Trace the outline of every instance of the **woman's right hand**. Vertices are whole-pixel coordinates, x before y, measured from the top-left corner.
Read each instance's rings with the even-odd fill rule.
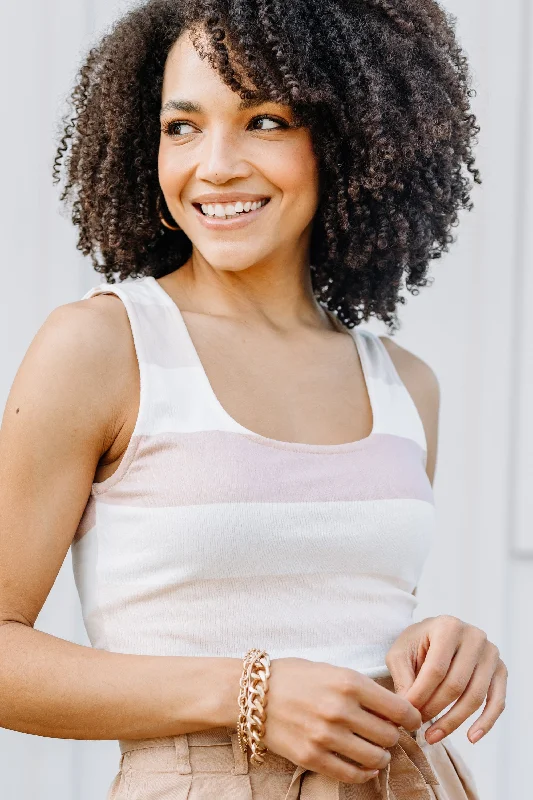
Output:
[[[404,698],[378,684],[372,679],[354,670],[325,663],[290,657],[271,660],[266,707],[265,733],[261,740],[269,750],[305,768],[347,783],[363,784],[375,776],[376,771],[385,768],[391,759],[387,748],[394,746],[399,741],[399,725],[408,730],[416,730],[422,723],[420,712]],[[344,757],[358,764],[348,763]]]

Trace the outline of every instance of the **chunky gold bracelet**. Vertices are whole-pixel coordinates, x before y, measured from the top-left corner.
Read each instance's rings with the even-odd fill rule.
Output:
[[[254,663],[248,686],[248,708],[247,719],[248,739],[251,751],[250,761],[259,764],[263,763],[267,748],[261,742],[264,732],[266,717],[265,709],[267,701],[268,681],[270,674],[270,659],[266,652],[262,651],[261,656]]]
[[[251,669],[253,664],[252,660],[260,651],[253,649],[248,651],[243,660],[243,669],[240,681],[240,689],[238,701],[239,703],[239,714],[237,726],[238,741],[242,752],[246,753],[248,745],[247,726],[247,700],[248,686]]]
[[[245,754],[249,746],[251,753],[250,761],[260,764],[264,762],[263,756],[268,750],[260,741],[264,734],[266,697],[268,689],[268,679],[270,675],[270,659],[266,651],[255,648],[251,648],[244,657],[243,664],[243,670],[240,682],[239,705],[239,714],[237,726],[238,739],[241,750]]]

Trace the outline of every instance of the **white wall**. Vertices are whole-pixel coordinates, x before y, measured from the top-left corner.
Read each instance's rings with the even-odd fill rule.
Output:
[[[533,43],[533,15],[526,0],[468,0],[448,0],[447,5],[458,17],[458,33],[471,59],[478,96],[472,101],[482,128],[477,156],[485,183],[474,190],[475,211],[463,216],[456,245],[434,268],[435,284],[407,302],[398,341],[427,360],[439,375],[442,393],[441,435],[435,488],[440,515],[440,535],[422,580],[417,618],[449,612],[484,628],[501,649],[510,671],[509,701],[506,712],[486,739],[473,746],[466,740],[466,725],[452,737],[473,768],[484,800],[526,797],[529,722],[533,714],[528,669],[533,659],[533,635],[526,611],[532,598],[533,550],[531,483],[533,476],[533,423],[528,413],[533,401],[533,324],[527,314],[533,290],[532,233],[527,230],[533,211],[533,82],[525,80],[532,68],[528,49]],[[4,158],[0,222],[3,246],[0,328],[0,404],[2,408],[17,368],[36,330],[54,306],[77,299],[101,279],[75,250],[75,233],[59,211],[57,192],[51,185],[54,135],[62,104],[82,55],[92,39],[126,3],[109,0],[31,0],[25,4],[3,3],[0,9],[0,80],[5,112],[0,137]],[[0,730],[0,797],[4,800],[92,800],[104,796],[118,764],[117,743],[54,740]],[[40,629],[86,644],[68,556],[37,624]]]

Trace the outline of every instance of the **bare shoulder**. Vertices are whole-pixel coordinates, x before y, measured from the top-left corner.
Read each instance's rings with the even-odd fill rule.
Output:
[[[422,404],[434,404],[439,402],[440,390],[438,379],[432,368],[421,358],[400,345],[388,336],[379,336],[380,339],[389,353],[400,376],[411,393],[411,389]],[[412,398],[416,401],[415,396]]]
[[[70,329],[82,338],[69,338],[83,345],[105,346],[109,339],[109,334],[115,332],[119,334],[125,323],[128,324],[126,310],[123,303],[116,295],[108,294],[100,294],[87,299],[77,300],[58,306],[50,313],[41,330],[60,325],[64,333],[68,333]],[[83,329],[87,329],[88,336],[82,336]],[[121,343],[113,341],[109,344],[115,345]]]
[[[386,348],[400,377],[408,390],[418,410],[424,426],[428,449],[427,472],[432,483],[436,464],[440,400],[440,386],[435,372],[425,361],[397,343],[387,336],[379,336],[380,339]]]
[[[46,323],[50,336],[53,329],[62,340],[64,349],[70,349],[74,358],[73,368],[77,370],[75,358],[79,358],[77,369],[91,367],[92,376],[106,378],[102,389],[108,387],[115,391],[120,384],[125,365],[134,351],[126,309],[119,297],[109,294],[71,302],[57,307],[50,315]]]
[[[54,312],[66,338],[70,334],[75,346],[75,355],[80,356],[80,368],[88,369],[88,374],[99,382],[100,395],[109,430],[109,445],[113,442],[118,432],[122,428],[131,403],[132,391],[139,381],[136,355],[129,321],[125,306],[118,296],[111,294],[99,294],[87,299],[75,301],[59,307]]]
[[[72,302],[56,307],[48,316],[35,335],[17,372],[6,408],[7,418],[13,405],[20,399],[37,403],[42,413],[46,402],[51,415],[65,426],[70,421],[83,419],[83,425],[87,435],[92,434],[102,439],[101,443],[104,453],[107,444],[112,442],[121,423],[120,419],[128,389],[132,384],[127,382],[135,362],[132,338],[128,336],[129,324],[123,303],[115,296],[105,295]]]

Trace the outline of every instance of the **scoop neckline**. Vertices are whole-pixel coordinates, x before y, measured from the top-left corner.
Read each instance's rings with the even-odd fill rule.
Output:
[[[364,448],[374,438],[377,427],[377,409],[371,384],[369,380],[369,368],[366,351],[361,345],[359,338],[359,332],[354,328],[343,326],[350,335],[355,346],[360,362],[372,416],[372,425],[370,433],[364,438],[350,442],[334,444],[315,444],[300,442],[289,442],[265,436],[245,427],[231,416],[221,403],[213,388],[187,326],[182,313],[176,302],[157,280],[154,276],[146,276],[164,301],[170,308],[179,327],[183,334],[195,362],[200,371],[205,388],[211,402],[228,425],[227,430],[238,433],[261,444],[279,449],[328,454],[341,453]],[[322,306],[335,326],[343,325],[330,311]]]

